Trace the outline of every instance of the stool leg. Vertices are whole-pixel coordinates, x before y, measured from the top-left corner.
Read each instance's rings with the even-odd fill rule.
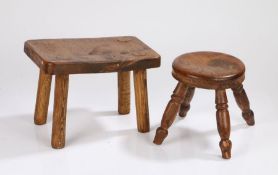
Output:
[[[137,125],[138,131],[143,133],[148,132],[149,132],[150,128],[149,119],[148,98],[147,89],[147,79],[146,70],[134,70],[134,79],[135,97],[136,107],[137,121]]]
[[[48,111],[49,100],[51,87],[52,75],[46,74],[42,71],[40,71],[38,85],[36,102],[35,109],[34,119],[34,123],[38,125],[42,125],[46,123]]]
[[[221,138],[221,140],[219,144],[220,147],[222,152],[222,157],[225,159],[229,159],[231,156],[231,151],[232,143],[229,139],[230,135],[230,119],[228,109],[228,103],[226,94],[225,90],[216,90],[216,96],[215,100],[217,112],[216,111],[217,125],[218,131]]]
[[[52,136],[52,147],[57,149],[62,148],[65,146],[65,135],[66,121],[67,103],[68,89],[69,75],[56,75],[55,82],[55,93],[54,106],[53,117]]]
[[[243,85],[238,86],[240,87],[234,88],[232,89],[233,91],[234,96],[238,105],[242,111],[242,115],[245,120],[247,124],[251,126],[255,124],[254,115],[253,111],[250,108],[250,106],[248,98],[246,93],[243,87]]]
[[[130,73],[129,71],[127,72],[118,72],[118,113],[121,114],[128,114],[130,111]]]
[[[180,107],[179,116],[181,117],[185,117],[190,108],[190,103],[193,97],[195,90],[195,88],[193,87],[188,87],[188,89],[185,96],[184,100]]]
[[[184,99],[184,97],[188,88],[183,84],[184,83],[179,82],[176,87],[167,106],[165,110],[162,118],[161,125],[156,131],[156,134],[153,142],[158,145],[162,144],[163,140],[167,137],[168,133],[168,129],[172,124],[178,112],[180,106]]]

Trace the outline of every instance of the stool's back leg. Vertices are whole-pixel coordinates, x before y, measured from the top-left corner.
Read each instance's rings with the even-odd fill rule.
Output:
[[[253,125],[255,124],[254,115],[253,111],[250,108],[250,106],[248,98],[242,84],[236,88],[232,88],[234,96],[238,105],[242,111],[242,115],[248,125]]]
[[[181,117],[185,117],[190,108],[190,103],[193,97],[195,90],[195,88],[193,87],[188,87],[188,89],[185,96],[184,100],[180,107],[179,116]]]
[[[149,119],[148,97],[147,88],[147,79],[146,70],[134,70],[134,78],[135,98],[136,107],[137,121],[137,125],[138,131],[143,133],[148,132],[149,132],[150,128]]]
[[[52,75],[46,74],[41,70],[40,72],[38,84],[37,94],[35,110],[34,119],[34,123],[38,125],[41,125],[46,123],[48,111],[49,100],[51,88]]]
[[[55,82],[55,93],[54,106],[53,117],[52,136],[52,147],[55,148],[63,148],[65,145],[65,137],[66,119],[67,105],[68,89],[69,75],[56,75]]]
[[[221,139],[220,143],[219,143],[222,153],[222,157],[226,159],[229,159],[231,156],[231,151],[232,143],[229,139],[230,135],[230,118],[228,110],[228,103],[226,94],[225,90],[216,90],[216,96],[215,100],[217,112],[216,111],[217,125],[218,131],[220,135]]]
[[[184,97],[188,88],[183,84],[184,83],[179,82],[176,87],[167,106],[165,110],[162,118],[161,125],[156,131],[156,135],[153,142],[156,144],[161,144],[168,134],[168,129],[172,124],[178,112],[180,106],[184,99]]]
[[[127,72],[118,72],[118,113],[121,114],[128,114],[130,111],[130,73],[129,71]]]

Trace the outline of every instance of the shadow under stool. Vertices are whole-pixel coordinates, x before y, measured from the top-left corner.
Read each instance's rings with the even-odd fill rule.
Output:
[[[173,69],[172,74],[175,79],[179,81],[168,104],[162,117],[161,126],[157,129],[154,141],[155,144],[161,144],[168,134],[168,129],[172,124],[178,112],[180,117],[185,117],[190,107],[190,102],[194,94],[195,87],[215,90],[215,100],[217,112],[216,111],[217,127],[221,140],[219,144],[222,152],[222,157],[228,160],[231,156],[231,151],[232,143],[229,138],[230,136],[230,118],[228,110],[228,103],[226,93],[226,89],[232,89],[235,98],[238,105],[242,111],[242,115],[248,125],[253,125],[255,124],[253,111],[250,108],[249,101],[242,84],[245,77],[245,66],[240,60],[230,55],[214,52],[195,52],[191,53],[185,54],[176,58],[173,63]]]
[[[51,144],[53,148],[63,148],[65,145],[65,136],[66,120],[69,74],[99,73],[118,72],[118,110],[119,114],[128,114],[130,111],[130,71],[133,71],[134,79],[135,96],[137,120],[137,127],[139,132],[149,132],[150,128],[149,121],[149,115],[147,89],[147,75],[146,70],[150,68],[160,67],[160,56],[153,50],[137,38],[129,36],[123,37],[90,38],[78,39],[54,39],[30,40],[25,42],[24,51],[40,69],[37,95],[34,119],[35,124],[39,125],[46,124],[48,108],[52,76],[55,75],[55,91],[53,116],[52,137]]]

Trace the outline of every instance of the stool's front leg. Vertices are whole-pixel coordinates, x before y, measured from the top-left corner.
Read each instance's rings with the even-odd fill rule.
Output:
[[[143,133],[148,132],[149,132],[150,128],[149,119],[148,98],[147,87],[147,79],[146,70],[134,70],[134,76],[135,96],[136,107],[137,119],[137,125],[138,131]]]
[[[47,119],[48,109],[50,93],[51,87],[52,75],[46,74],[41,70],[39,76],[38,86],[37,93],[36,104],[35,108],[34,121],[35,124],[40,125],[45,124]]]
[[[245,91],[243,87],[243,85],[238,86],[240,87],[234,88],[232,89],[233,91],[234,96],[238,105],[241,109],[242,111],[242,115],[248,125],[252,125],[251,126],[255,124],[254,115],[253,111],[250,108],[250,106],[248,98]]]
[[[188,89],[185,96],[184,100],[180,107],[179,116],[181,117],[185,117],[190,108],[190,103],[193,97],[195,90],[195,88],[193,87],[188,87]]]
[[[167,137],[168,133],[168,129],[172,124],[178,112],[180,106],[184,99],[184,97],[188,88],[188,87],[183,84],[184,83],[179,82],[176,87],[166,108],[164,112],[163,117],[161,122],[161,126],[157,129],[156,134],[156,135],[153,142],[156,144],[162,144],[163,140]]]
[[[129,71],[127,72],[118,72],[118,113],[121,114],[128,114],[130,111],[130,73]]]
[[[230,118],[228,110],[228,103],[226,94],[225,90],[216,90],[216,96],[215,100],[217,112],[216,111],[217,122],[217,126],[219,134],[220,134],[221,140],[219,144],[222,152],[222,157],[225,159],[229,159],[231,156],[231,151],[232,143],[229,139],[230,135]]]
[[[56,75],[55,82],[55,93],[54,106],[53,117],[52,136],[52,147],[57,149],[62,148],[65,146],[65,135],[66,121],[67,103],[68,91],[69,75]]]

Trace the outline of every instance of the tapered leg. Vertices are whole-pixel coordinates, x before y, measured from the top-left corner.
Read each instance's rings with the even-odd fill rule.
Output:
[[[242,85],[238,86],[240,87],[234,88],[232,89],[233,91],[234,96],[238,105],[242,111],[242,115],[248,125],[253,125],[255,124],[254,115],[253,111],[250,108],[250,106],[248,98],[244,89]]]
[[[134,76],[135,96],[136,107],[137,119],[137,125],[138,131],[143,133],[148,132],[149,132],[150,128],[149,119],[148,98],[147,89],[147,79],[146,70],[134,70]]]
[[[195,89],[194,87],[188,87],[184,100],[180,107],[179,116],[181,117],[185,117],[190,108],[190,103],[193,97]]]
[[[176,87],[167,106],[165,110],[162,118],[161,125],[156,131],[156,134],[153,142],[156,144],[162,144],[163,140],[167,137],[168,133],[168,129],[172,124],[178,112],[180,106],[184,99],[186,92],[188,88],[183,83],[179,82]]]
[[[225,159],[229,159],[231,156],[231,151],[232,143],[229,139],[230,135],[230,119],[228,109],[228,103],[226,94],[225,90],[216,90],[216,96],[215,100],[217,112],[216,111],[217,125],[218,131],[221,138],[221,140],[219,144],[222,152],[222,157]]]
[[[54,106],[53,117],[52,136],[52,147],[57,149],[62,148],[65,146],[65,135],[66,121],[67,103],[68,89],[69,75],[56,75],[55,82],[55,93]]]
[[[118,72],[118,113],[121,114],[128,114],[130,111],[130,72]]]
[[[42,71],[40,71],[39,79],[38,84],[37,94],[35,110],[34,119],[34,123],[38,125],[41,125],[46,123],[48,111],[49,100],[51,87],[52,75],[46,74]]]

